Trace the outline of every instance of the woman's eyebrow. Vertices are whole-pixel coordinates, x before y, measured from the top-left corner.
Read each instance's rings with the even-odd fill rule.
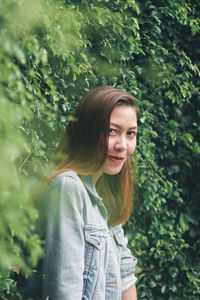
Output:
[[[115,123],[110,123],[110,126],[114,126],[118,128],[121,128],[121,126]],[[129,129],[137,129],[139,127],[136,126],[132,126],[134,127],[130,127]]]

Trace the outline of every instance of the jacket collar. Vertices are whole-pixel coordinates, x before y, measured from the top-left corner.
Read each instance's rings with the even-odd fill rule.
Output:
[[[92,199],[97,202],[102,202],[102,199],[98,194],[96,190],[96,188],[93,180],[91,175],[81,175],[79,176],[83,183],[85,187],[86,188],[88,193],[91,197],[91,199]]]
[[[96,188],[93,180],[91,175],[79,175],[81,180],[82,180],[83,184],[85,187],[90,197],[91,201],[94,201],[98,206],[102,214],[107,221],[110,215],[107,210],[103,203],[102,199],[98,194],[96,190]]]

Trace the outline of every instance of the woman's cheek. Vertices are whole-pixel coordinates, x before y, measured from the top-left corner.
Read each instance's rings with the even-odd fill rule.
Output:
[[[129,156],[134,153],[136,146],[136,139],[134,139],[134,141],[129,145],[128,154]]]

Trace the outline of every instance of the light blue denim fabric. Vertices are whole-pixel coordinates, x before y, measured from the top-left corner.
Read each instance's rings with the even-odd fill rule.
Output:
[[[84,176],[82,181],[75,172],[67,171],[56,176],[49,184],[48,191],[47,224],[44,264],[44,271],[45,275],[43,285],[43,299],[56,300],[120,300],[122,297],[122,292],[130,287],[136,280],[134,273],[137,262],[136,258],[132,256],[130,251],[127,247],[127,240],[124,236],[123,230],[121,226],[107,226],[108,213],[101,199],[97,194],[94,183],[91,176]]]

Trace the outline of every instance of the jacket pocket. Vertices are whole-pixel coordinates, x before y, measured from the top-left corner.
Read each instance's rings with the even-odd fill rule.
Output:
[[[85,228],[85,237],[86,241],[94,246],[98,249],[100,250],[104,245],[105,244],[105,240],[107,236],[107,232],[105,228],[97,225],[92,225],[86,224],[84,230]]]
[[[128,240],[124,235],[123,229],[119,226],[113,230],[113,235],[117,246],[119,257],[120,255],[120,268],[121,278],[128,277],[126,276],[130,276],[134,273],[137,262],[137,260],[132,254],[130,250],[127,246]]]
[[[84,226],[85,240],[85,252],[84,257],[85,263],[83,277],[84,282],[83,285],[83,299],[95,299],[94,296],[97,292],[100,286],[100,282],[103,278],[102,277],[104,273],[104,268],[105,246],[107,238],[107,232],[106,228],[100,225],[91,224],[87,224]]]
[[[85,247],[85,266],[86,270],[87,268],[95,270],[99,269],[101,262],[102,255],[103,257],[105,253],[105,243],[107,235],[107,231],[106,228],[100,225],[90,224],[86,224],[84,228],[85,234],[85,242],[86,240]]]

